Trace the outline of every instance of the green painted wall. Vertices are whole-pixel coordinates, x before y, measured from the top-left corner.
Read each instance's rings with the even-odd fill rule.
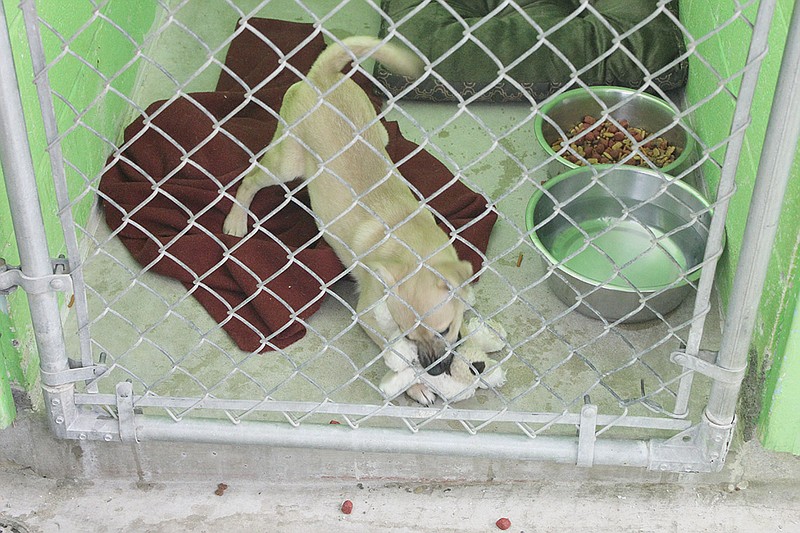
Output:
[[[798,228],[800,224],[800,160],[795,159],[786,197],[756,326],[753,343],[755,357],[751,361],[749,382],[756,386],[743,389],[740,413],[760,413],[759,430],[765,444],[778,449],[770,435],[774,429],[780,428],[792,435],[795,442],[800,441],[800,423],[791,425],[770,412],[779,369],[789,358],[784,356],[797,298]],[[770,52],[763,62],[752,113],[752,122],[746,134],[743,152],[737,175],[738,189],[731,202],[727,231],[727,250],[721,262],[718,284],[723,303],[727,303],[731,290],[733,275],[741,248],[745,222],[767,124],[793,4],[793,0],[779,0],[769,38]],[[754,21],[757,5],[747,9],[743,16],[734,14],[735,3],[729,0],[681,0],[681,17],[692,35],[699,37],[720,26],[726,27],[714,36],[697,43],[697,51],[707,62],[692,57],[687,97],[690,103],[701,102],[719,86],[721,80],[732,76],[744,66],[751,33],[747,19]],[[700,107],[693,118],[700,135],[710,147],[718,146],[728,134],[735,102],[729,93],[723,91]],[[723,146],[711,153],[714,160],[702,168],[711,189],[715,190],[719,180],[719,167],[725,152]],[[739,81],[739,76],[725,87],[735,94],[738,90]],[[746,426],[753,426],[756,420],[743,420]],[[796,443],[794,451],[800,452]]]
[[[41,16],[52,30],[42,27],[42,38],[49,63],[55,62],[49,74],[53,90],[68,100],[73,108],[56,99],[56,113],[61,131],[66,133],[62,148],[72,164],[67,170],[69,189],[75,204],[73,213],[79,223],[85,222],[94,200],[90,195],[84,195],[87,180],[94,180],[111,149],[92,130],[114,141],[119,137],[124,120],[129,116],[130,105],[120,94],[131,94],[140,63],[131,61],[143,44],[153,23],[157,7],[156,1],[110,2],[97,12],[87,0],[40,0],[36,3]],[[29,51],[18,0],[3,0],[19,78],[51,255],[55,256],[64,252],[64,241],[58,216],[49,159],[46,150],[45,136],[33,80]],[[24,390],[32,390],[38,375],[38,364],[25,295],[18,290],[5,301],[0,299],[0,427],[6,427],[14,418],[14,409],[9,387],[12,382]],[[19,264],[4,187],[0,179],[0,255],[10,264]]]
[[[765,405],[760,426],[760,435],[765,446],[770,449],[791,452],[800,456],[800,384],[800,307],[795,307],[791,322],[785,326],[786,338],[776,352],[782,356],[776,360],[768,374]],[[797,284],[795,283],[794,301],[797,300]]]

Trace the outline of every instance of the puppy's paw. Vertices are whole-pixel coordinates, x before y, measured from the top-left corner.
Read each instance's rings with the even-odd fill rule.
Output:
[[[379,384],[379,388],[384,395],[390,400],[394,399],[397,396],[414,384],[416,380],[416,374],[412,368],[408,367],[400,372],[390,371],[386,373]]]
[[[435,393],[427,386],[420,383],[416,383],[407,389],[406,394],[411,398],[422,405],[429,406],[433,405],[436,399]]]
[[[224,221],[223,228],[223,232],[228,235],[239,237],[243,237],[247,231],[247,213],[240,205],[234,205]]]
[[[418,360],[417,345],[401,337],[387,347],[383,354],[385,364],[394,372],[399,372],[411,366],[414,362]]]

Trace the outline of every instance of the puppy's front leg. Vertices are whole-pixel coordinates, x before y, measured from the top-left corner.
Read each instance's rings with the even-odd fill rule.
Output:
[[[387,367],[394,372],[400,372],[418,360],[417,345],[405,338],[394,321],[385,302],[385,300],[377,303],[371,313],[372,317],[371,324],[383,338],[369,331],[370,328],[364,328],[376,344],[380,346],[385,346],[382,356]],[[387,340],[391,341],[386,345]]]
[[[247,231],[247,217],[248,209],[256,193],[263,187],[264,179],[266,175],[261,169],[255,168],[246,176],[237,191],[236,200],[231,210],[227,216],[223,224],[223,233],[238,237],[244,236]]]
[[[412,367],[407,367],[399,372],[391,371],[391,370],[386,373],[379,384],[379,388],[390,401],[405,391],[411,386],[418,382],[415,371]]]
[[[241,237],[247,233],[247,218],[248,210],[257,192],[268,186],[287,182],[305,175],[305,153],[301,145],[291,137],[286,137],[266,153],[259,163],[264,169],[257,166],[248,173],[237,190],[236,200],[223,225],[223,232],[229,235]],[[279,138],[280,131],[275,134],[275,139]]]

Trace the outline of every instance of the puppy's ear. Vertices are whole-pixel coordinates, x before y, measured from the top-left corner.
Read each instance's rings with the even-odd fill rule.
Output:
[[[383,262],[374,262],[372,263],[366,263],[365,266],[372,274],[379,278],[389,287],[394,286],[398,280],[402,278],[403,274],[400,269],[398,264],[390,262],[385,263]]]
[[[437,265],[439,271],[453,287],[459,287],[468,279],[472,276],[473,270],[471,262],[467,261],[448,261]],[[447,289],[446,281],[439,279],[439,287],[443,289]]]

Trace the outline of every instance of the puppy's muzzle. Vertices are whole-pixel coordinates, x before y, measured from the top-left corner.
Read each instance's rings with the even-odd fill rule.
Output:
[[[419,362],[429,375],[436,376],[449,371],[453,359],[453,355],[446,342],[439,340],[432,343],[418,343]]]

